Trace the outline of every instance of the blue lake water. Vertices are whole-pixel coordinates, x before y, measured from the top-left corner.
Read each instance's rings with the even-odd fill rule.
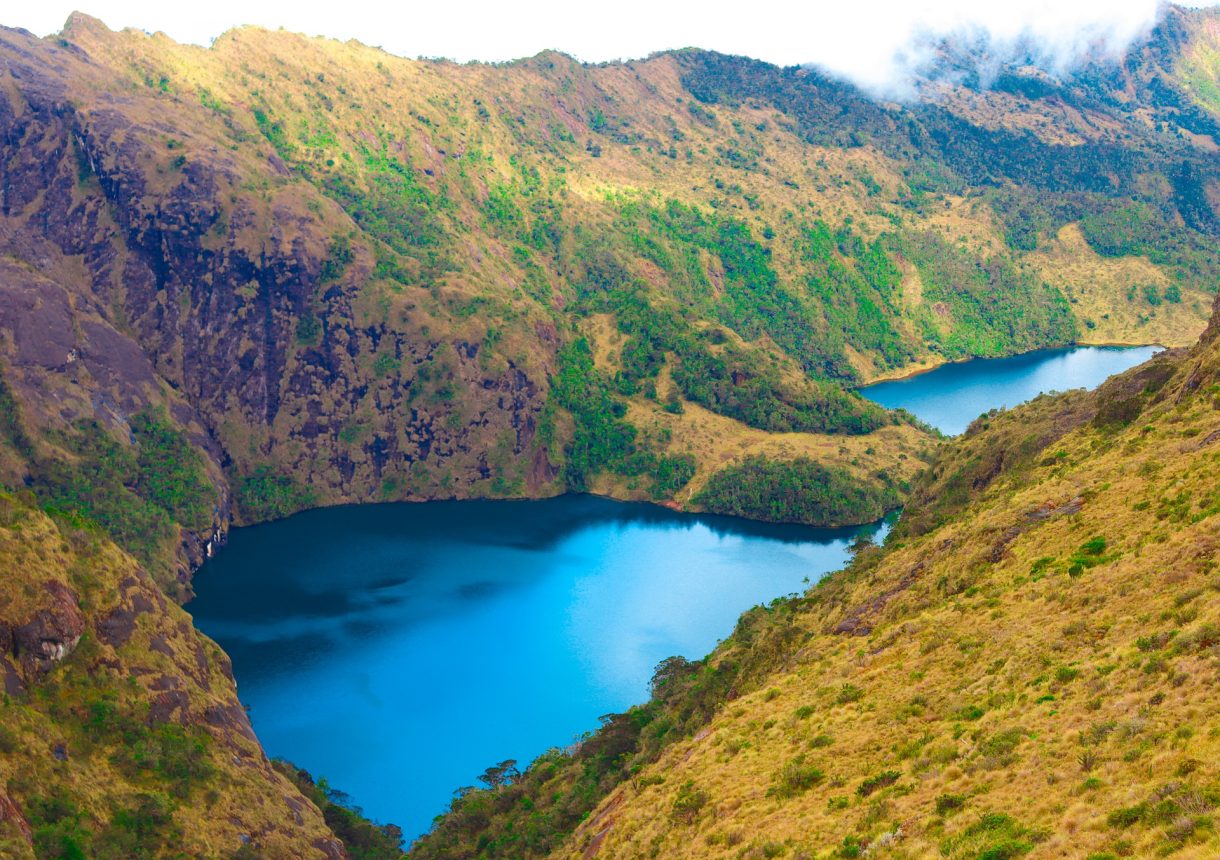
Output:
[[[1045,392],[1097,387],[1108,377],[1144,362],[1161,348],[1149,347],[1081,347],[1038,351],[1010,358],[984,359],[945,365],[927,373],[896,381],[880,383],[860,389],[862,395],[888,408],[904,408],[948,435],[959,435],[979,415],[993,408],[1014,406]]]
[[[197,598],[187,606],[198,626],[231,654],[240,695],[269,754],[288,758],[347,793],[373,818],[399,824],[410,838],[426,830],[459,786],[472,785],[486,767],[510,756],[524,762],[597,726],[598,717],[643,702],[654,666],[668,656],[703,657],[749,607],[798,590],[844,563],[859,529],[821,530],[677,513],[653,506],[573,496],[536,502],[448,502],[342,507],[306,512],[283,521],[232,532],[229,546],[196,574]],[[1015,404],[1044,391],[1093,386],[1152,355],[1153,349],[1083,348],[950,365],[911,379],[872,386],[862,393],[887,406],[905,408],[950,434],[989,408]]]
[[[398,823],[410,837],[425,831],[459,786],[472,785],[487,766],[510,756],[524,762],[599,725],[597,717],[646,701],[653,668],[667,656],[702,657],[730,633],[741,611],[796,591],[847,561],[849,543],[865,529],[821,530],[677,513],[655,506],[573,496],[534,502],[441,502],[343,507],[306,512],[286,520],[233,532],[229,546],[194,579],[199,596],[187,606],[200,629],[217,640],[232,657],[242,699],[268,754],[288,758],[348,793],[373,818]]]

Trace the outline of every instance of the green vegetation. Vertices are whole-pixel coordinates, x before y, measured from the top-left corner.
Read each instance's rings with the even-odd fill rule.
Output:
[[[392,156],[383,145],[380,149],[362,148],[358,169],[345,162],[330,169],[319,183],[321,190],[341,205],[365,234],[381,245],[378,251],[379,274],[405,281],[415,271],[418,285],[428,286],[445,271],[448,265],[442,253],[445,242],[442,215],[446,208],[445,201],[420,183],[412,166]],[[414,260],[414,265],[404,268],[401,261]]]
[[[876,353],[886,368],[902,367],[915,357],[915,351],[896,328],[899,316],[895,302],[902,275],[881,238],[867,243],[846,224],[834,232],[825,221],[817,220],[807,228],[800,249],[804,266],[808,272],[806,284],[809,295],[817,304],[826,322],[828,339],[834,344],[834,353],[841,354],[847,344]]]
[[[700,812],[708,804],[709,796],[707,792],[696,787],[693,781],[687,781],[680,789],[672,807],[671,816],[677,821],[687,824],[693,823],[697,818]]]
[[[765,813],[768,844],[810,856],[872,853],[900,838],[905,852],[960,858],[1016,858],[1031,854],[1061,826],[1060,812],[1075,803],[1077,825],[1069,833],[1094,855],[1151,856],[1161,847],[1209,850],[1215,845],[1215,733],[1203,732],[1182,704],[1207,695],[1207,668],[1220,637],[1210,602],[1216,566],[1197,554],[1211,539],[1215,452],[1193,440],[1217,438],[1211,380],[1220,379],[1220,342],[1205,351],[1167,357],[1117,377],[1096,393],[1070,392],[986,416],[943,450],[923,476],[904,515],[917,525],[894,529],[884,548],[861,543],[850,566],[800,595],[752,609],[706,662],[675,659],[658,666],[652,702],[613,718],[581,746],[526,770],[510,791],[467,793],[420,843],[421,856],[540,856],[557,847],[578,854],[598,838],[608,856],[666,855],[711,856],[736,842]],[[1099,409],[1134,392],[1146,400],[1141,424],[1114,431],[1093,422]],[[1008,814],[1036,788],[1063,803]],[[796,751],[821,749],[834,737],[833,753],[813,762]],[[595,763],[587,752],[612,744],[619,757]],[[1106,564],[1105,577],[1068,575]],[[688,826],[701,829],[703,840],[690,840]],[[749,749],[749,762],[725,763]]]
[[[1069,304],[1058,290],[1039,282],[1001,255],[982,260],[948,244],[938,234],[928,232],[913,232],[888,240],[893,248],[912,260],[919,272],[926,305],[935,305],[943,310],[926,310],[919,321],[924,335],[944,357],[952,360],[972,356],[997,356],[1033,350],[1043,346],[1069,343],[1078,335]],[[941,312],[947,319],[937,318]]]
[[[673,279],[674,292],[691,302],[687,313],[655,298],[609,243],[589,241],[577,247],[570,262],[580,293],[582,311],[614,313],[618,329],[628,337],[621,354],[621,369],[616,382],[623,394],[634,394],[668,363],[674,381],[684,397],[715,412],[768,431],[867,433],[891,422],[885,411],[835,383],[819,378],[835,367],[839,375],[851,376],[843,358],[841,337],[836,358],[820,340],[825,324],[815,309],[788,292],[779,282],[764,253],[743,223],[704,215],[672,200],[663,210],[626,204],[616,228],[634,249]],[[788,350],[789,361],[801,362],[814,377],[786,377],[771,355],[754,345],[733,343],[720,328],[700,328],[691,317],[698,313],[715,314],[747,339],[766,335]],[[726,283],[736,285],[719,308],[707,304],[710,287],[698,251],[714,252],[726,272]]]
[[[91,419],[77,421],[70,428],[51,434],[46,443],[38,444],[26,434],[18,407],[6,385],[0,379],[0,431],[5,442],[23,454],[29,465],[28,485],[43,506],[92,519],[139,560],[161,583],[170,584],[175,579],[174,557],[181,527],[203,532],[211,527],[218,496],[206,473],[203,458],[163,410],[145,410],[130,417],[131,444],[124,444]]]
[[[791,637],[791,605],[779,600],[769,608],[758,607],[741,618],[731,640],[759,645],[759,651],[740,662],[712,664],[673,656],[658,665],[652,681],[652,700],[625,713],[603,717],[601,728],[568,751],[552,750],[537,758],[519,777],[485,789],[459,789],[448,813],[437,820],[432,831],[413,844],[411,856],[417,860],[471,856],[507,857],[546,856],[584,819],[601,798],[657,757],[672,743],[691,734],[744,685],[756,683],[766,653],[777,653]],[[691,820],[710,798],[693,785],[679,788],[684,799],[673,808],[676,819]],[[816,781],[809,773],[797,774],[798,781]]]
[[[577,491],[586,490],[590,477],[602,471],[633,477],[653,475],[652,494],[655,498],[667,498],[689,482],[696,472],[692,457],[662,455],[636,444],[638,430],[623,418],[627,407],[605,374],[595,368],[589,343],[581,337],[561,348],[557,357],[558,370],[552,380],[552,394],[557,404],[570,412],[575,420],[575,434],[565,453],[564,476],[569,488]]]
[[[894,771],[886,771],[867,778],[860,783],[857,788],[857,794],[862,797],[866,797],[880,790],[895,784],[901,778],[901,773]]]
[[[318,279],[319,285],[326,285],[339,279],[353,259],[354,255],[349,237],[340,235],[333,238],[329,245],[327,257],[323,260]]]
[[[785,383],[775,369],[759,364],[756,357],[746,352],[726,346],[718,355],[697,349],[683,355],[678,366],[673,369],[673,378],[688,399],[718,413],[737,419],[750,426],[774,432],[819,432],[865,434],[889,423],[891,419],[883,409],[832,383],[804,378],[799,384]]]
[[[1172,213],[1143,202],[1124,203],[1092,200],[1093,209],[1082,214],[1079,221],[1081,229],[1090,246],[1101,255],[1108,257],[1141,256],[1168,269],[1175,278],[1174,288],[1180,300],[1180,284],[1212,291],[1220,275],[1220,252],[1216,248],[1214,240],[1196,230],[1176,224]],[[1150,304],[1159,305],[1160,299],[1155,286],[1145,287]]]
[[[130,424],[137,449],[138,478],[136,484],[136,492],[169,513],[173,519],[188,528],[203,532],[211,526],[215,515],[216,493],[214,487],[207,481],[203,459],[183,432],[174,425],[164,411],[146,410],[131,417]]]
[[[1005,813],[988,813],[983,815],[960,834],[946,840],[941,846],[942,853],[947,857],[976,858],[980,860],[1011,860],[1022,856],[1032,851],[1039,836]]]
[[[314,504],[317,498],[314,491],[301,485],[289,476],[277,473],[268,466],[259,466],[250,474],[240,480],[233,496],[244,521],[252,523],[281,518]]]
[[[828,468],[809,458],[781,461],[755,456],[716,472],[691,501],[712,512],[765,520],[814,524],[853,524],[877,520],[899,505],[901,488],[892,484],[887,475],[879,474],[872,483],[866,483],[841,469]]]
[[[1146,49],[1059,80],[1003,73],[987,88],[966,69],[947,99],[885,105],[822,73],[691,50],[628,64],[586,65],[546,56],[494,68],[400,59],[369,49],[248,28],[203,51],[75,20],[58,40],[13,34],[4,50],[34,71],[11,81],[21,127],[2,148],[15,173],[9,266],[17,279],[53,271],[79,351],[7,340],[30,410],[0,384],[0,469],[57,517],[53,536],[23,557],[29,524],[0,504],[14,569],[70,556],[74,588],[110,568],[78,555],[111,534],[173,590],[182,528],[208,530],[224,495],[210,483],[225,463],[239,518],[249,523],[329,501],[443,493],[544,494],[567,486],[664,499],[743,452],[765,450],[713,475],[695,501],[715,511],[804,522],[855,521],[908,505],[886,548],[859,543],[852,567],[802,596],[752,610],[714,656],[659,666],[652,700],[524,771],[495,764],[421,845],[421,856],[528,856],[557,848],[585,852],[599,801],[618,791],[623,805],[600,826],[622,856],[666,856],[672,827],[683,848],[748,857],[886,854],[1014,857],[1037,849],[1050,807],[1096,858],[1214,845],[1216,735],[1201,725],[1215,656],[1214,575],[1216,368],[1205,360],[1108,386],[985,416],[943,452],[907,497],[911,427],[849,391],[855,382],[920,362],[1019,352],[1090,336],[1190,338],[1218,281],[1215,137],[1214,15],[1171,10]],[[153,664],[130,663],[89,626],[56,678],[78,671],[94,688],[57,699],[49,682],[0,706],[47,708],[38,736],[17,718],[0,740],[6,758],[33,749],[38,779],[89,763],[57,792],[21,773],[3,788],[22,801],[43,853],[108,857],[225,850],[179,845],[233,794],[286,820],[282,781],[242,781],[231,731],[156,719],[147,702],[175,700],[163,664],[183,660],[188,685],[214,655],[147,628],[173,607],[140,612],[134,640]],[[398,856],[396,833],[361,822],[336,792],[282,767],[357,856]],[[152,355],[153,381],[98,371],[97,318]],[[78,118],[116,112],[127,157],[115,159],[106,134],[72,133]],[[4,589],[7,608],[48,593],[46,579]],[[213,715],[236,699],[191,688],[189,706]],[[46,176],[64,177],[78,208],[36,192]],[[152,276],[105,296],[119,261]],[[124,593],[109,579],[78,601],[82,612]],[[742,844],[761,805],[781,832]],[[120,229],[82,232],[74,219],[104,210]],[[869,434],[876,439],[766,439],[764,433]],[[174,399],[174,410],[130,413],[132,398]],[[533,426],[548,461],[515,456]],[[45,751],[59,731],[70,734],[67,759]],[[180,395],[199,415],[179,424]],[[39,313],[60,315],[49,287]],[[1077,234],[1089,249],[1064,260]]]
[[[574,436],[566,452],[565,478],[570,489],[583,490],[589,477],[599,471],[606,470],[634,475],[642,474],[646,469],[645,456],[636,456],[636,428],[621,418],[627,410],[624,403],[612,395],[609,381],[594,367],[592,353],[587,341],[583,337],[562,348],[557,357],[558,370],[552,381],[552,395],[558,404],[572,413],[576,426]]]
[[[350,860],[401,860],[404,856],[402,830],[394,824],[378,825],[364,819],[362,810],[354,805],[346,794],[333,788],[324,780],[315,781],[309,773],[282,759],[277,759],[272,762],[275,769],[290,780],[302,794],[321,810],[326,823],[343,844]]]
[[[189,615],[162,595],[157,584],[95,525],[77,515],[43,512],[32,504],[32,493],[0,494],[0,575],[6,585],[0,607],[0,630],[17,631],[0,662],[7,692],[0,699],[0,752],[4,767],[4,821],[0,823],[0,852],[3,856],[121,860],[130,858],[304,856],[331,839],[331,830],[358,833],[363,822],[333,820],[264,769],[262,751],[251,735],[223,652],[193,629]],[[21,629],[32,629],[38,658],[24,652],[30,635]],[[358,854],[351,856],[400,857],[402,853]],[[30,838],[22,838],[22,817]]]
[[[781,771],[776,775],[775,783],[768,791],[768,795],[780,798],[789,798],[804,793],[823,781],[825,775],[822,770],[810,764],[806,764],[804,756],[798,756],[785,765]]]
[[[166,789],[171,797],[180,800],[188,800],[196,788],[207,783],[216,773],[208,752],[212,738],[205,730],[198,728],[187,729],[174,723],[163,723],[149,727],[146,716],[142,720],[130,706],[120,704],[112,694],[91,695],[87,690],[81,694],[84,699],[81,709],[86,715],[81,728],[92,744],[113,745],[117,751],[112,758],[127,776],[137,778],[143,773],[154,775],[159,785]]]
[[[108,821],[97,821],[60,789],[53,794],[32,798],[28,810],[30,824],[33,831],[33,847],[37,857],[65,860],[82,860],[93,857],[102,860],[166,856],[181,844],[182,831],[173,818],[174,803],[168,798],[157,793],[140,793],[123,805],[115,805]]]

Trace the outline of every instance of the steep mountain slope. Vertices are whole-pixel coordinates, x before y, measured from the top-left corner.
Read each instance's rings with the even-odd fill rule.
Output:
[[[186,591],[190,570],[229,527],[317,504],[447,496],[537,496],[576,488],[694,506],[713,474],[761,456],[798,472],[812,459],[862,496],[895,504],[931,442],[927,432],[852,395],[852,384],[970,355],[998,355],[1075,341],[1187,343],[1202,328],[1216,281],[1217,175],[1205,77],[1216,13],[1171,10],[1165,25],[1121,66],[1095,66],[1070,81],[1035,86],[1027,74],[994,89],[937,86],[915,105],[884,105],[817,73],[691,50],[635,62],[588,67],[556,53],[498,66],[403,60],[361,45],[241,28],[202,49],[72,16],[60,37],[42,40],[12,29],[0,33],[0,230],[2,370],[29,446],[0,457],[8,484],[28,484],[123,533],[151,533],[115,504],[98,511],[42,463],[73,458],[95,474],[115,444],[131,453],[133,415],[160,415],[159,436],[194,449],[191,505],[122,485],[156,535],[135,551],[163,584]],[[878,507],[848,511],[835,499],[804,517],[817,522],[869,519]]]
[[[884,548],[863,546],[851,566],[798,597],[746,613],[732,638],[699,665],[672,660],[658,669],[652,703],[617,717],[575,750],[546,756],[514,784],[464,794],[412,856],[732,857],[1212,857],[1220,847],[1212,816],[1220,801],[1220,737],[1215,682],[1220,650],[1217,551],[1220,528],[1220,310],[1196,348],[1164,354],[1090,392],[1045,396],[1016,409],[982,416],[920,479],[902,519]]]
[[[236,694],[227,656],[194,629],[189,616],[168,600],[147,574],[92,526],[72,517],[49,517],[24,500],[0,492],[0,670],[5,688],[0,714],[0,850],[4,857],[234,856],[247,844],[267,857],[342,857],[345,852],[318,810],[265,757]]]

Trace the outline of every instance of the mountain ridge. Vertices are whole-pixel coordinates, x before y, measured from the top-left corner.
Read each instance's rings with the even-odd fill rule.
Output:
[[[255,29],[232,30],[206,50],[75,16],[56,38],[0,29],[0,443],[1,637],[6,688],[0,821],[8,851],[164,852],[182,837],[217,856],[341,856],[396,837],[360,822],[296,770],[267,763],[240,710],[224,654],[196,633],[178,606],[199,563],[222,548],[228,528],[323,504],[457,497],[528,497],[582,490],[697,509],[723,484],[795,475],[820,486],[786,508],[808,523],[859,522],[906,503],[893,546],[862,549],[853,567],[806,597],[747,612],[732,639],[707,662],[667,661],[650,704],[612,718],[574,754],[545,756],[520,783],[464,796],[415,851],[422,856],[679,852],[781,854],[895,845],[894,814],[912,845],[961,854],[999,834],[1017,855],[1063,846],[1051,811],[982,810],[979,760],[975,749],[998,737],[995,758],[1068,754],[1014,735],[1017,699],[964,701],[935,664],[956,646],[963,660],[993,646],[967,633],[924,654],[936,686],[920,714],[945,762],[871,749],[868,731],[889,738],[855,673],[908,647],[903,612],[1025,613],[1043,588],[1056,612],[1115,576],[1128,597],[1156,577],[1129,542],[1147,534],[1156,559],[1212,526],[1206,448],[1215,365],[1220,179],[1215,158],[1216,11],[1176,11],[1115,66],[1089,67],[1061,82],[998,79],[994,90],[947,89],[914,106],[883,104],[821,74],[691,49],[624,63],[585,66],[551,52],[501,66],[405,60],[359,45]],[[1095,340],[1189,346],[1201,333],[1203,346],[1171,352],[1091,393],[1071,393],[984,418],[954,443],[856,396],[859,383],[940,362]],[[1120,695],[1200,696],[1208,572],[1191,560],[1186,578],[1167,583],[1145,647],[1118,640]],[[1114,780],[1098,787],[1119,824],[1079,812],[1092,845],[1123,857],[1173,830],[1184,852],[1209,848],[1211,733],[1178,737],[1191,793],[1121,797]],[[1081,747],[1126,780],[1144,755],[1169,760],[1160,728],[1143,752],[1107,747],[1118,726]],[[856,690],[812,688],[782,667],[807,659],[806,637],[830,642],[826,669]],[[1069,487],[1074,475],[1106,472],[1164,493],[1124,508],[1111,489]],[[1048,657],[1071,714],[1094,714],[1072,690],[1110,678]],[[831,751],[868,771],[834,774],[803,729],[809,720],[835,722]],[[976,539],[927,558],[945,586],[909,574],[941,529]],[[1106,445],[1152,463],[1154,441],[1165,446],[1163,473],[1121,473]],[[711,759],[739,741],[740,780],[711,784]],[[750,814],[775,826],[775,843],[744,844]],[[1027,533],[1052,535],[1055,555],[1038,570]],[[656,761],[690,767],[690,782],[657,781]],[[1171,621],[1194,638],[1191,652],[1158,638]],[[1099,511],[1128,529],[1097,548]],[[841,778],[846,805],[809,792]],[[1057,652],[1095,658],[1078,631]],[[885,647],[856,665],[845,641]],[[879,673],[879,690],[919,682]],[[1058,726],[1036,701],[1038,725]],[[927,795],[943,783],[947,808]]]
[[[876,425],[878,416],[820,380],[865,380],[942,360],[1078,341],[1182,341],[1203,324],[1208,272],[1216,266],[1201,238],[1149,244],[1166,215],[1144,202],[1098,217],[1084,199],[1021,208],[1021,222],[1000,228],[994,214],[1018,186],[988,202],[955,179],[919,179],[900,161],[913,144],[941,133],[895,137],[895,117],[850,87],[814,74],[689,50],[639,62],[584,67],[553,53],[498,66],[408,61],[356,45],[250,29],[230,31],[205,50],[130,31],[114,34],[93,18],[75,14],[56,41],[7,37],[9,112],[32,96],[40,108],[9,114],[10,135],[38,116],[48,117],[39,164],[8,161],[7,252],[18,265],[63,254],[56,276],[71,296],[89,281],[80,305],[97,308],[89,330],[153,357],[151,369],[123,368],[169,389],[98,411],[94,381],[77,382],[80,406],[50,416],[30,386],[55,379],[65,361],[35,356],[29,383],[21,355],[8,357],[10,383],[36,426],[55,430],[84,416],[121,433],[123,414],[164,404],[203,455],[221,503],[211,528],[193,532],[177,562],[157,562],[180,582],[226,531],[233,494],[243,522],[283,514],[309,504],[457,495],[535,495],[585,487],[622,497],[690,500],[719,464],[751,456],[745,428],[813,433],[801,443],[867,483],[879,470],[909,480],[911,456],[929,440],[906,430],[901,461],[887,441],[869,463],[855,450],[835,455],[836,423]],[[598,359],[575,384],[629,418],[606,422],[574,415],[552,389],[562,345],[584,338]],[[727,418],[709,437],[676,409],[700,405]],[[865,132],[872,123],[878,143],[817,150],[818,141]],[[729,91],[748,79],[763,87],[758,108]],[[642,471],[661,465],[675,480],[652,486]],[[593,454],[579,472],[569,460],[574,445]],[[409,430],[395,430],[389,416],[406,412]],[[615,114],[631,101],[640,123]],[[660,307],[670,314],[663,331],[652,324]],[[919,122],[945,123],[925,106]]]

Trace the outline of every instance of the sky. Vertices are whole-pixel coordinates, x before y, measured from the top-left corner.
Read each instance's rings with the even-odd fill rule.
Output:
[[[918,0],[755,0],[751,2],[711,0],[603,0],[593,3],[570,0],[426,0],[344,0],[325,4],[292,0],[209,0],[200,4],[160,0],[94,0],[0,3],[0,25],[22,27],[42,36],[57,32],[75,8],[101,19],[112,28],[134,27],[151,32],[160,30],[179,41],[204,45],[234,25],[251,24],[343,39],[353,38],[405,57],[441,56],[459,60],[507,60],[554,47],[587,62],[640,57],[659,50],[693,46],[746,55],[782,65],[818,64],[876,92],[899,91],[926,52],[929,36],[963,33],[984,36],[999,52],[1023,38],[1037,40],[1043,67],[1058,71],[1071,67],[1087,49],[1118,52],[1153,26],[1161,4],[1156,0]]]

